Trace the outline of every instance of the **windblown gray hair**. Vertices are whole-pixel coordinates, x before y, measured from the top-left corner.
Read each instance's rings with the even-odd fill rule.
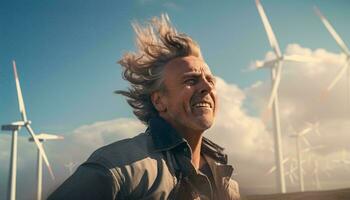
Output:
[[[197,57],[202,58],[199,45],[188,36],[182,33],[177,33],[177,30],[173,27],[167,14],[162,14],[160,18],[154,17],[143,26],[136,22],[131,24],[136,34],[136,43],[138,50],[137,52],[129,52],[124,55],[118,63],[123,67],[123,78],[131,83],[127,91],[119,90],[115,92],[126,96],[128,104],[133,108],[133,112],[143,123],[147,124],[150,118],[158,116],[158,112],[153,105],[151,99],[151,94],[156,91],[166,91],[163,85],[162,74],[165,65],[171,60],[178,57],[183,57],[192,55]]]

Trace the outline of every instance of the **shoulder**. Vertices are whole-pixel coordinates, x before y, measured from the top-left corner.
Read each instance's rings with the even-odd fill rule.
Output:
[[[119,167],[124,165],[128,165],[146,158],[150,156],[154,147],[152,139],[150,135],[146,133],[142,133],[132,138],[124,139],[102,147],[98,149],[90,156],[86,162],[91,163],[96,163],[104,165],[106,167],[111,168]]]
[[[102,166],[108,170],[112,178],[116,184],[116,188],[120,188],[120,192],[119,195],[131,197],[129,199],[139,199],[139,196],[151,190],[154,185],[154,183],[161,184],[171,185],[173,179],[169,179],[171,176],[162,152],[154,151],[154,146],[152,136],[147,133],[143,133],[132,138],[119,141],[103,147],[95,151],[85,163],[85,165],[94,164]]]
[[[50,200],[63,199],[67,200],[80,199],[112,199],[116,196],[119,189],[118,183],[114,182],[112,177],[109,171],[103,167],[98,165],[83,165],[78,168],[75,173],[62,183],[48,198]]]

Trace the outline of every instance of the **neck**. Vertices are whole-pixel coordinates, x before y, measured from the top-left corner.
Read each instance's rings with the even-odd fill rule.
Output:
[[[203,132],[190,130],[186,130],[176,127],[174,127],[177,132],[186,140],[190,147],[192,151],[192,160],[191,158],[192,163],[197,170],[199,169],[200,165],[201,152],[202,136]]]
[[[192,163],[197,170],[199,169],[200,165],[201,152],[202,134],[197,135],[195,134],[191,135],[190,136],[190,137],[183,136],[186,140],[191,148],[192,152]]]
[[[171,124],[174,129],[187,141],[192,151],[192,157],[191,161],[195,168],[198,170],[200,166],[201,156],[201,151],[202,135],[204,132],[205,131],[201,131],[190,129],[186,127],[181,126],[177,123],[176,123],[172,120],[168,120],[167,116],[160,114],[160,116],[164,118],[167,122]]]

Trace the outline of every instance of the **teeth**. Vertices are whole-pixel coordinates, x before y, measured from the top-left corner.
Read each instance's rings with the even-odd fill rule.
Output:
[[[198,103],[193,106],[195,107],[209,107],[210,108],[211,107],[209,103]]]

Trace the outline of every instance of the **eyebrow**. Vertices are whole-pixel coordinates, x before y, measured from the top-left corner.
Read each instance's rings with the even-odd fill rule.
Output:
[[[188,72],[184,73],[183,77],[186,78],[187,77],[200,76],[201,74],[201,72]]]
[[[189,77],[196,77],[201,76],[202,73],[200,72],[186,72],[188,73],[184,73],[183,78],[184,79],[188,78]],[[204,76],[207,78],[211,78],[210,79],[216,82],[216,80],[215,76],[212,75],[212,74],[208,74]]]

